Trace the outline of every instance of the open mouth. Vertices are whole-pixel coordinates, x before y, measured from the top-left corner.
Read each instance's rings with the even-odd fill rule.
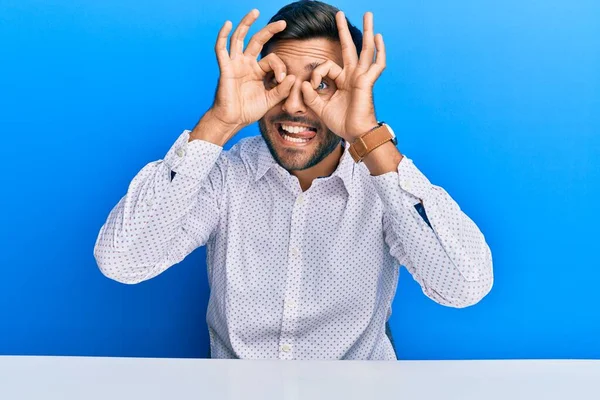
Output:
[[[284,123],[277,123],[276,126],[279,133],[284,142],[292,144],[304,144],[310,142],[316,135],[317,130],[315,127],[293,123]]]

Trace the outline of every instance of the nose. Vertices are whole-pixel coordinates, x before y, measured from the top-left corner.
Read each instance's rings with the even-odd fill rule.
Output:
[[[301,90],[302,79],[297,77],[288,96],[284,101],[282,105],[282,110],[292,115],[302,115],[306,114],[307,110],[307,106],[305,105]]]

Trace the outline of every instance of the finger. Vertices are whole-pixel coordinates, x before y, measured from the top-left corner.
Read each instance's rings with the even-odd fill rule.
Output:
[[[326,77],[330,78],[331,80],[335,82],[342,72],[344,70],[340,66],[331,60],[329,60],[316,67],[313,71],[311,75],[310,84],[313,89],[317,89],[323,78]]]
[[[344,67],[351,65],[356,65],[358,58],[356,48],[352,39],[347,23],[346,18],[343,12],[339,11],[336,15],[336,21],[342,49],[342,54],[344,62]]]
[[[289,75],[278,85],[272,89],[267,92],[267,99],[268,107],[271,108],[282,101],[289,96],[292,87],[296,79],[294,75]]]
[[[359,60],[358,67],[364,70],[367,70],[373,62],[373,60],[375,49],[373,31],[373,15],[370,11],[364,14],[363,21],[363,43]]]
[[[217,58],[218,63],[221,68],[225,62],[229,59],[229,54],[226,46],[227,42],[227,38],[232,28],[232,23],[228,19],[221,28],[218,34],[217,39],[215,46],[215,51]]]
[[[303,95],[304,103],[316,113],[320,117],[325,106],[325,103],[323,99],[321,99],[317,91],[312,88],[310,82],[304,81],[301,86],[301,90]]]
[[[377,52],[376,58],[374,63],[370,66],[367,72],[367,76],[369,76],[370,80],[374,82],[382,73],[386,66],[386,55],[384,42],[381,34],[377,34],[375,37],[375,44]]]
[[[259,61],[258,64],[264,73],[266,74],[273,70],[277,82],[281,83],[284,79],[287,73],[286,67],[283,61],[274,53],[270,53]]]
[[[256,20],[258,18],[259,12],[257,9],[253,9],[243,18],[231,37],[230,46],[230,51],[231,59],[233,59],[238,55],[243,53],[243,49],[244,41],[246,35],[251,26]]]
[[[257,57],[261,51],[265,43],[272,38],[275,34],[284,30],[286,26],[286,20],[281,20],[279,21],[273,22],[267,25],[253,36],[249,42],[244,54],[253,57]]]

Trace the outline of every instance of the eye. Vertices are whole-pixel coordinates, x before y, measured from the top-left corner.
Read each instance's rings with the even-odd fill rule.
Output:
[[[278,84],[274,74],[272,74],[265,79],[266,86],[271,87],[277,86]]]
[[[323,90],[327,89],[329,87],[327,83],[325,81],[321,81],[321,83],[319,85],[316,90],[322,91]]]

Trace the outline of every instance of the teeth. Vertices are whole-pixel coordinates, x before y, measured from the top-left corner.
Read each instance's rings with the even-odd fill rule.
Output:
[[[294,138],[285,134],[282,134],[282,137],[287,141],[298,143],[304,143],[309,141],[311,139],[304,139]]]
[[[307,127],[294,126],[286,125],[282,124],[282,129],[290,133],[298,134],[298,133],[302,132],[309,131],[309,128]]]

